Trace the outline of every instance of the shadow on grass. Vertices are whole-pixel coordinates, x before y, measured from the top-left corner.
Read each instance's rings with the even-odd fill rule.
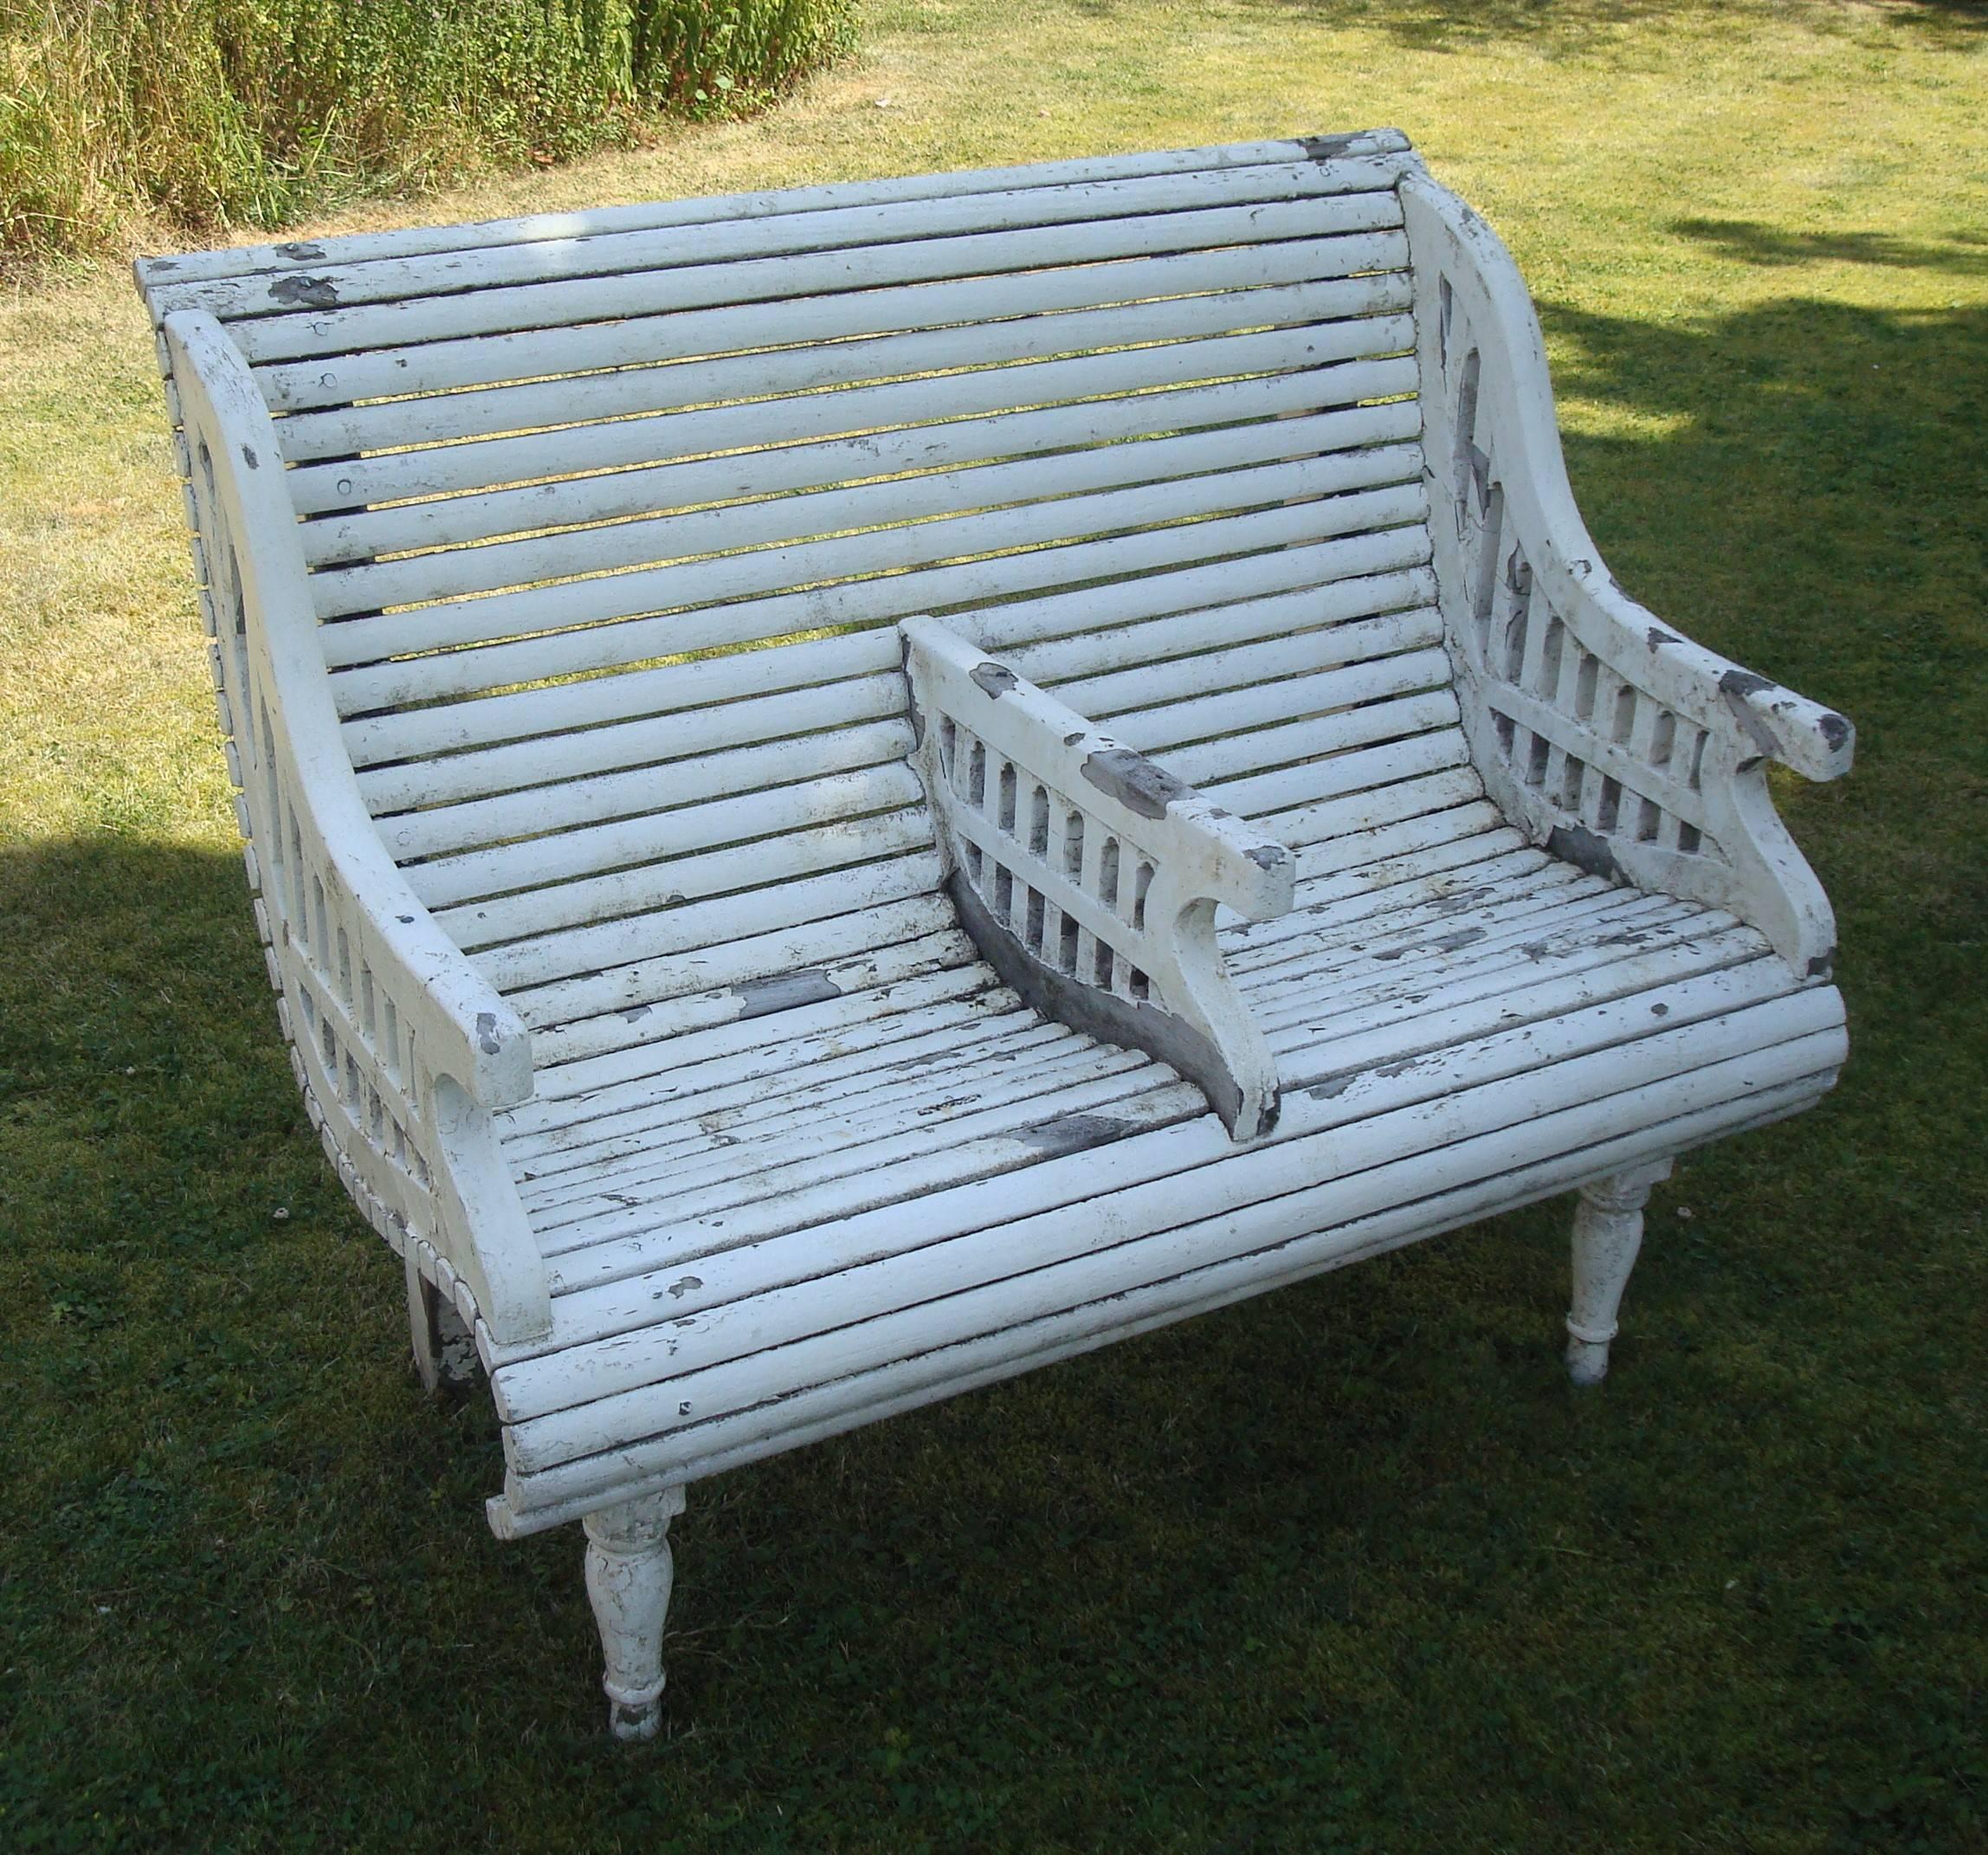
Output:
[[[1706,243],[1727,258],[1763,267],[1797,268],[1819,262],[1842,262],[1891,268],[1929,270],[1956,275],[1988,275],[1988,240],[1977,234],[1957,235],[1951,242],[1937,244],[1879,233],[1793,233],[1753,222],[1701,218],[1677,219],[1669,228],[1674,233]]]
[[[397,1268],[332,1185],[297,1109],[234,859],[118,838],[0,855],[3,1466],[10,1494],[0,1565],[11,1638],[0,1678],[0,1814],[10,1847],[178,1849],[786,1848],[1643,1847],[1720,1825],[1728,1846],[1983,1849],[1988,1653],[1979,1632],[1982,1324],[1934,1315],[1983,1304],[1984,730],[1988,312],[1882,313],[1792,299],[1701,325],[1655,326],[1546,307],[1564,396],[1658,418],[1663,436],[1574,437],[1572,472],[1603,550],[1630,589],[1688,630],[1856,718],[1864,758],[1848,782],[1783,794],[1842,911],[1853,1063],[1838,1096],[1801,1121],[1694,1156],[1660,1200],[1610,1387],[1575,1399],[1558,1373],[1565,1209],[1552,1205],[736,1474],[694,1492],[681,1536],[668,1743],[629,1755],[602,1742],[594,1643],[570,1533],[499,1548],[478,1510],[500,1468],[487,1399],[429,1403],[403,1366]]]
[[[1699,0],[1271,0],[1281,8],[1339,26],[1370,26],[1384,31],[1408,49],[1456,52],[1501,40],[1523,39],[1552,52],[1591,52],[1606,48],[1618,29],[1643,27],[1669,20],[1701,28],[1720,11]],[[1897,0],[1876,9],[1850,9],[1826,0],[1789,0],[1789,4],[1740,6],[1735,12],[1767,12],[1823,33],[1865,35],[1875,32],[1909,34],[1957,50],[1978,47],[1988,36],[1988,8],[1978,0]]]

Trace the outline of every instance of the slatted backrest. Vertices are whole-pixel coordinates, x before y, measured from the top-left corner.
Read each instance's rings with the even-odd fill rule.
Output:
[[[1394,132],[1332,141],[1263,144],[210,254],[139,266],[154,315],[203,308],[223,320],[275,413],[337,704],[363,792],[389,846],[444,926],[507,987],[567,986],[616,966],[895,905],[933,888],[932,831],[904,756],[910,741],[894,621],[918,611],[947,614],[1068,701],[1294,841],[1326,833],[1337,795],[1438,776],[1462,759],[1428,566],[1410,277],[1395,182],[1413,158]]]

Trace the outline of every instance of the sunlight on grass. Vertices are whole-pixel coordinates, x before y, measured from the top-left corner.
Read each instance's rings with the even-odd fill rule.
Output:
[[[1403,0],[872,0],[862,54],[763,120],[686,130],[648,149],[341,218],[314,231],[1396,123],[1511,242],[1540,305],[1584,513],[1617,577],[1669,622],[1854,718],[1862,759],[1841,785],[1776,792],[1839,907],[1854,1055],[1839,1093],[1811,1115],[1694,1158],[1659,1201],[1607,1392],[1570,1399],[1555,1366],[1565,1218],[1553,1205],[695,1490],[681,1541],[668,1743],[629,1758],[599,1742],[593,1638],[567,1536],[498,1548],[477,1507],[500,1470],[488,1401],[429,1405],[401,1364],[400,1271],[328,1180],[287,1077],[248,917],[149,333],[123,275],[88,269],[0,303],[0,1447],[10,1516],[1,1534],[0,1843],[10,1848],[636,1849],[1210,1849],[1988,1850],[1988,1651],[1979,1626],[1985,1460],[1983,1044],[1988,469],[1988,36],[1967,6]]]

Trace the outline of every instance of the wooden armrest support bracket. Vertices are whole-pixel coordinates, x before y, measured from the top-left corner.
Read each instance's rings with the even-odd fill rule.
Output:
[[[517,1013],[440,929],[387,853],[362,798],[339,733],[272,419],[242,355],[210,314],[186,311],[166,317],[163,333],[185,424],[190,504],[203,569],[203,598],[256,915],[297,1078],[339,1177],[397,1248],[426,1239],[467,1287],[477,1314],[500,1339],[524,1339],[550,1328],[550,1302],[544,1267],[497,1143],[493,1115],[532,1095],[531,1037]]]
[[[1218,903],[1256,921],[1287,913],[1293,902],[1296,863],[1290,850],[1227,813],[1139,752],[1117,740],[933,618],[916,617],[900,624],[919,742],[913,757],[938,817],[949,886],[965,929],[997,972],[1048,1017],[1163,1057],[1197,1083],[1238,1141],[1267,1130],[1275,1119],[1278,1079],[1268,1045],[1223,969],[1214,934]]]
[[[1765,766],[1778,760],[1813,779],[1836,779],[1850,766],[1855,734],[1847,719],[1686,640],[1623,592],[1603,566],[1567,484],[1538,317],[1508,252],[1480,217],[1424,173],[1409,172],[1399,185],[1414,268],[1433,547],[1448,641],[1473,759],[1494,800],[1536,841],[1594,873],[1725,908],[1760,930],[1791,966],[1811,978],[1827,977],[1835,953],[1834,921],[1824,893],[1772,808]]]

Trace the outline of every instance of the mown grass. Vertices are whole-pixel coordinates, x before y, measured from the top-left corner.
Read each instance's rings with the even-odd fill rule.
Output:
[[[1542,301],[1578,492],[1617,573],[1668,620],[1857,720],[1861,763],[1843,785],[1779,794],[1839,907],[1855,1053],[1839,1092],[1803,1120],[1694,1156],[1659,1198],[1609,1386],[1575,1397],[1557,1369],[1565,1213],[1552,1205],[694,1490],[681,1538],[668,1741],[619,1753],[601,1735],[595,1648],[570,1532],[500,1548],[478,1511],[500,1463],[487,1405],[425,1400],[402,1361],[399,1271],[326,1178],[279,1054],[237,871],[143,321],[112,275],[16,298],[0,311],[0,1845],[11,1849],[1165,1849],[1964,1851],[1988,1847],[1983,1062],[1988,323],[1988,66],[1964,9],[1341,3],[893,0],[873,8],[866,55],[772,115],[423,207],[452,215],[1397,120],[1503,229]]]

